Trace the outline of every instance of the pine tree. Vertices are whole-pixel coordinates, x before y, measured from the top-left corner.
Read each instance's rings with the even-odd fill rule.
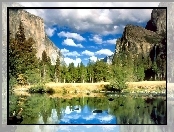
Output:
[[[67,78],[68,70],[65,64],[63,64],[61,70],[61,78],[64,83],[67,82]]]
[[[58,55],[57,58],[55,68],[55,74],[56,82],[61,82],[61,72],[60,59]]]
[[[77,78],[76,78],[78,83],[82,82],[81,81],[81,76],[80,65],[79,62],[76,68],[77,72]]]
[[[135,70],[134,68],[135,76],[136,76],[138,81],[142,81],[144,79],[145,75],[144,70],[145,72],[144,67],[144,63],[142,59],[143,58],[142,54],[137,54],[139,55],[135,58],[134,62],[135,60],[134,66]]]
[[[73,62],[69,64],[68,71],[68,75],[67,73],[68,77],[68,81],[72,83],[76,80],[75,79],[74,77],[75,77],[74,73],[75,69],[74,64]]]
[[[94,63],[93,63],[89,60],[88,64],[87,65],[87,72],[88,82],[93,83],[94,79]]]
[[[45,65],[48,61],[48,59],[46,51],[44,50],[42,53],[42,61]]]
[[[80,82],[83,83],[87,80],[86,79],[87,74],[86,69],[83,63],[81,61],[80,66]]]
[[[47,55],[45,49],[42,53],[42,58],[41,63],[42,67],[41,72],[42,70],[41,75],[44,82],[46,79],[46,69],[47,59]]]
[[[29,80],[32,84],[33,82],[29,79],[31,79],[30,72],[31,71],[35,72],[34,74],[36,75],[37,72],[34,71],[38,71],[38,60],[36,56],[36,50],[34,47],[35,42],[33,39],[33,38],[26,39],[24,29],[23,23],[21,22],[20,22],[18,30],[15,36],[15,38],[12,38],[12,36],[10,36],[9,51],[9,68],[10,76],[12,76],[15,78],[19,77],[19,75],[22,75],[27,76],[27,83]],[[34,80],[37,80],[37,82],[39,78],[38,78]]]

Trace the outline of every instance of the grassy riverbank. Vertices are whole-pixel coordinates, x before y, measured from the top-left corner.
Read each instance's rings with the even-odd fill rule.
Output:
[[[81,94],[85,94],[98,93],[102,91],[107,93],[107,88],[106,90],[105,86],[110,84],[109,82],[91,83],[57,83],[51,82],[49,83],[44,84],[46,85],[34,86],[34,85],[22,87],[16,87],[14,90],[14,91],[19,92],[23,91],[27,91],[31,93],[40,92],[55,93],[59,93],[63,95],[68,94],[75,94],[73,95]],[[129,93],[165,93],[166,91],[166,81],[143,81],[141,82],[127,82],[128,88],[122,90],[122,92]]]

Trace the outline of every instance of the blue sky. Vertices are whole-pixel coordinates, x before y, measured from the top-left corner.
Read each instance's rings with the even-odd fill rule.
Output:
[[[65,29],[61,27],[60,29],[58,26],[54,26],[54,28],[46,30],[49,37],[54,43],[55,45],[61,49],[61,53],[64,55],[65,59],[65,61],[67,60],[72,61],[69,59],[77,60],[79,63],[81,59],[84,64],[87,64],[89,60],[90,59],[96,62],[97,58],[100,59],[113,54],[115,49],[117,37],[118,38],[122,36],[122,34],[116,34],[104,36],[98,34],[94,34],[89,32],[81,33],[73,32],[71,29],[67,28]],[[80,58],[79,61],[78,60],[78,58]]]
[[[151,16],[152,9],[38,9],[28,9],[27,11],[43,18],[45,26],[45,31],[48,36],[53,43],[59,48],[64,56],[64,59],[67,64],[74,62],[76,65],[82,61],[86,65],[90,59],[94,61],[101,59],[114,53],[116,45],[116,40],[121,37],[124,30],[124,28],[127,24],[131,24],[145,27],[147,22]],[[40,2],[32,3],[21,2],[19,3],[25,6],[57,6],[55,7],[64,6],[110,6],[127,6],[129,3],[119,3],[115,4],[110,2],[97,4],[95,3],[87,3],[79,4],[69,3],[65,4],[60,2],[61,3],[38,3]],[[158,6],[158,3],[133,3],[129,6]]]

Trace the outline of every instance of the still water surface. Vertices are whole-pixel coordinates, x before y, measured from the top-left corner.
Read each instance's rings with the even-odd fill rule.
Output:
[[[51,98],[47,95],[36,94],[32,94],[32,95],[28,97],[22,96],[10,95],[10,104],[9,109],[11,114],[15,110],[21,107],[24,109],[22,113],[23,117],[23,120],[21,124],[166,124],[166,101],[164,97],[158,97],[152,98],[127,95],[110,94],[104,97],[75,97],[70,99],[58,98]]]

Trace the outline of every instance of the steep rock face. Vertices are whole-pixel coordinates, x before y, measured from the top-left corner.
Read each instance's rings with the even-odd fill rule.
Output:
[[[147,22],[146,29],[156,32],[160,34],[164,32],[166,32],[166,9],[154,9],[151,14],[151,19]]]
[[[147,24],[146,29],[142,27],[131,25],[127,25],[124,30],[123,34],[121,38],[117,39],[115,52],[114,57],[118,55],[116,54],[122,53],[125,51],[126,54],[130,55],[133,60],[142,57],[142,61],[144,59],[146,64],[143,66],[147,68],[143,70],[145,73],[145,77],[148,81],[151,77],[155,80],[156,80],[156,74],[159,74],[157,75],[159,79],[165,79],[166,77],[166,53],[167,46],[166,39],[166,34],[165,36],[166,30],[166,17],[165,10],[161,9],[163,10],[157,9],[159,10],[154,9],[151,14],[151,19]],[[157,73],[153,72],[154,70],[153,68],[154,64],[157,64],[158,71],[159,69],[161,70]]]
[[[160,36],[156,33],[152,31],[144,29],[144,28],[137,26],[131,25],[127,25],[124,30],[123,34],[121,38],[117,40],[116,45],[117,43],[117,48],[115,50],[116,54],[117,53],[121,52],[125,50],[132,52],[132,55],[135,55],[141,53],[146,54],[150,52],[150,51],[153,47],[155,43],[152,43],[149,38],[160,38]]]
[[[37,57],[40,58],[42,57],[42,52],[45,50],[47,54],[51,59],[52,64],[56,64],[55,63],[59,50],[54,44],[48,37],[45,32],[44,27],[44,23],[43,19],[37,16],[33,15],[26,11],[21,9],[10,9],[9,12],[9,29],[12,35],[13,36],[14,36],[18,29],[20,21],[22,21],[24,26],[25,32],[26,39],[27,38],[32,37],[35,41],[36,42],[35,47],[37,50]]]

